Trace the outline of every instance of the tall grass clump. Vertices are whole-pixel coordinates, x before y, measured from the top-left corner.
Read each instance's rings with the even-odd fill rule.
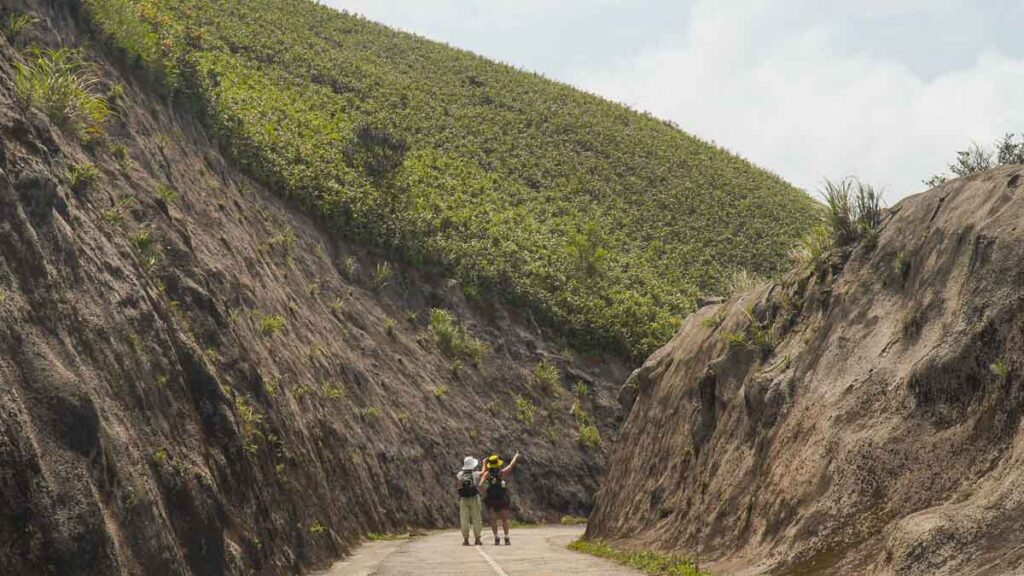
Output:
[[[834,237],[830,228],[824,224],[819,224],[805,234],[790,252],[790,258],[797,274],[820,274],[826,270],[834,247]]]
[[[730,295],[735,295],[749,292],[767,283],[768,279],[759,274],[745,270],[738,270],[731,275],[729,279],[728,287]]]
[[[35,108],[41,111],[59,127],[73,131],[85,139],[92,139],[103,135],[111,111],[105,99],[98,95],[99,80],[92,68],[83,60],[80,51],[63,48],[55,50],[32,49],[27,62],[15,64],[15,94],[18,105],[24,109]]]
[[[441,309],[432,309],[429,318],[429,331],[435,342],[444,354],[452,358],[464,358],[470,361],[474,366],[479,367],[487,346],[475,338],[462,326],[458,322],[451,312]]]
[[[541,389],[550,393],[554,392],[559,387],[561,378],[559,368],[548,361],[544,360],[537,365],[533,372],[533,379],[540,385]]]
[[[826,180],[822,193],[827,205],[829,223],[831,227],[834,243],[840,247],[852,245],[863,239],[876,234],[882,219],[882,194],[872,186],[852,177],[848,177],[838,181]]]
[[[68,174],[68,184],[70,189],[76,194],[80,194],[88,191],[94,186],[100,175],[98,168],[94,164],[86,163],[72,166]]]
[[[24,13],[10,12],[3,18],[2,25],[3,32],[9,43],[14,46],[20,46],[23,37],[38,21],[35,17]]]

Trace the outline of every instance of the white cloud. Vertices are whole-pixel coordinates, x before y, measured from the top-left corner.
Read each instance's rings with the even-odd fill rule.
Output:
[[[684,129],[723,145],[811,190],[824,178],[854,174],[886,188],[889,201],[922,190],[921,180],[940,170],[947,159],[973,139],[985,143],[1010,130],[1024,130],[1024,60],[1011,58],[992,48],[980,54],[971,65],[923,79],[894,57],[850,55],[839,42],[836,25],[827,20],[798,22],[791,15],[800,11],[799,2],[768,2],[761,0],[701,0],[693,5],[686,29],[678,36],[592,72],[577,74],[568,80],[587,89],[678,122]],[[879,11],[889,4],[878,2]]]

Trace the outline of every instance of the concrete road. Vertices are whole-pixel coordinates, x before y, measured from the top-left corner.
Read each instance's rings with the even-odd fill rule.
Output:
[[[582,526],[547,526],[543,527],[512,529],[512,546],[495,546],[489,530],[485,530],[483,546],[463,547],[461,535],[456,531],[440,532],[404,541],[372,542],[361,547],[350,557],[334,566],[321,576],[548,576],[575,575],[600,576],[639,576],[641,573],[598,558],[568,550],[565,546],[584,533]]]

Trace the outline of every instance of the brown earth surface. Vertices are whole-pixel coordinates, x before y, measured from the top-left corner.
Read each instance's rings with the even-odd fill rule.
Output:
[[[902,201],[889,212],[875,247],[868,241],[835,262],[828,273],[764,288],[700,310],[686,321],[676,337],[631,377],[620,398],[632,408],[615,448],[587,535],[698,556],[718,574],[1023,574],[1024,564],[1024,326],[1024,168],[1011,165],[962,179]]]
[[[384,287],[373,278],[388,256],[351,245],[244,175],[220,154],[185,104],[162,98],[138,69],[91,47],[71,2],[3,0],[3,8],[31,12],[41,19],[27,42],[84,47],[107,86],[121,81],[127,90],[105,140],[88,147],[35,111],[23,111],[13,100],[14,65],[27,57],[0,36],[0,491],[0,574],[291,574],[329,565],[368,533],[452,526],[458,518],[452,479],[466,453],[481,457],[485,450],[523,451],[514,493],[518,518],[535,521],[588,512],[605,464],[602,450],[577,445],[573,383],[586,381],[593,392],[581,403],[609,441],[620,413],[612,388],[629,374],[616,359],[577,357],[512,308],[488,302],[467,302],[457,284],[395,262]],[[448,308],[489,348],[480,368],[444,355],[428,332],[429,309]],[[90,190],[71,191],[67,176],[74,165],[97,165],[101,176]],[[532,381],[531,372],[542,359],[557,365],[562,381],[550,388]],[[516,398],[536,407],[532,423],[517,417]]]

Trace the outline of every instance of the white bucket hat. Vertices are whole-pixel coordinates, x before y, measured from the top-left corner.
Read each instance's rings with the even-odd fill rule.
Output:
[[[476,468],[479,464],[478,460],[470,456],[469,456],[464,459],[463,470],[472,470]]]

